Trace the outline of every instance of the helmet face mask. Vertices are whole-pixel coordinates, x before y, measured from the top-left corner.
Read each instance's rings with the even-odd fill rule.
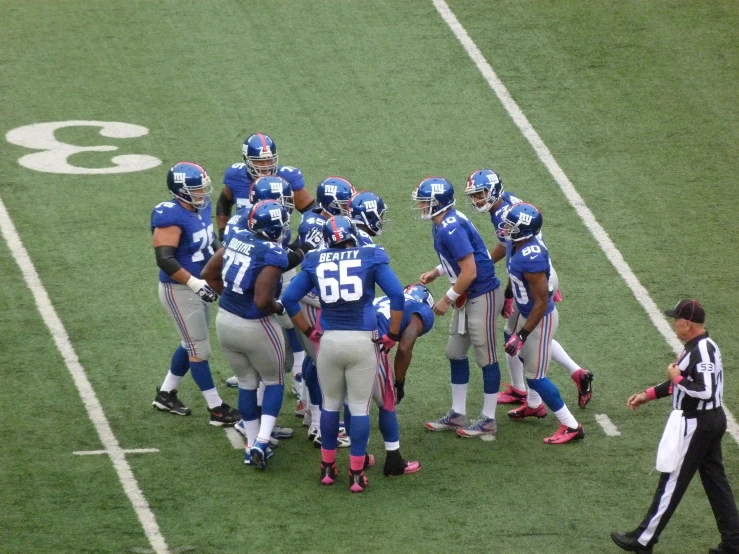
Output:
[[[167,180],[168,188],[173,197],[180,201],[190,205],[197,210],[203,209],[208,206],[213,190],[212,183],[210,178],[202,167],[192,162],[180,162],[171,167],[168,173]]]
[[[502,181],[496,172],[488,169],[481,169],[472,173],[468,179],[465,192],[469,204],[477,214],[489,212],[491,207],[499,200],[503,192],[503,186]]]
[[[421,181],[412,194],[410,198],[417,204],[411,208],[415,211],[417,219],[430,220],[435,216],[440,214],[454,206],[456,201],[452,184],[447,180],[440,177],[430,177]]]
[[[246,139],[242,147],[242,156],[246,165],[248,174],[254,179],[264,176],[272,175],[276,175],[278,167],[278,160],[277,147],[273,140],[268,136],[261,133],[255,133]]]

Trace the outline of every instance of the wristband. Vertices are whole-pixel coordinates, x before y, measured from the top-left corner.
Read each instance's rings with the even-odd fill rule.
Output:
[[[203,280],[198,279],[191,275],[186,284],[193,292],[197,293],[202,287]]]
[[[524,329],[520,329],[522,330],[518,331],[518,334],[521,340],[524,341],[526,340],[530,333],[531,332]]]
[[[446,293],[447,298],[449,298],[452,302],[456,302],[457,300],[461,295],[461,294],[456,293],[453,288],[454,287],[450,287],[450,288]]]
[[[439,276],[448,274],[442,264],[440,264],[435,268],[439,274]]]
[[[389,338],[397,343],[400,339],[401,338],[399,334],[393,333],[389,331],[386,333],[388,337]]]
[[[510,299],[514,297],[511,286],[509,286],[511,285],[507,286],[504,292],[504,298],[506,299]]]

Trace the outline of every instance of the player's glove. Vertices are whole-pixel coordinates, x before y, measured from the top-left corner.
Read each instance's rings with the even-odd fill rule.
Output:
[[[318,248],[322,244],[323,240],[322,231],[317,227],[313,227],[307,234],[304,242],[310,245],[313,249]]]
[[[186,285],[205,302],[211,303],[217,300],[218,296],[216,292],[203,280],[191,276]]]
[[[396,344],[400,340],[400,336],[394,333],[387,331],[389,332],[372,341],[380,347],[381,352],[385,353],[389,353]]]
[[[562,301],[562,295],[560,291],[560,289],[557,289],[556,293],[553,295],[552,300],[557,303]]]
[[[522,330],[517,333],[512,335],[508,340],[505,345],[504,349],[507,354],[511,356],[515,356],[519,353],[523,346],[529,334],[529,332],[522,329]]]
[[[404,390],[404,381],[400,381],[396,380],[394,385],[395,391],[396,404],[399,404],[405,395]]]
[[[311,326],[304,333],[307,337],[314,345],[318,345],[322,336],[322,333]]]
[[[505,298],[503,307],[501,311],[501,316],[506,319],[510,318],[514,311],[514,298]]]

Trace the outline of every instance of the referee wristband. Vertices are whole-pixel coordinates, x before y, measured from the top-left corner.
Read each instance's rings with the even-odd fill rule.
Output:
[[[439,264],[436,268],[436,269],[440,276],[443,275],[448,274],[443,266],[444,265]]]
[[[456,302],[457,300],[461,295],[455,292],[452,286],[446,293],[446,295],[452,302]]]

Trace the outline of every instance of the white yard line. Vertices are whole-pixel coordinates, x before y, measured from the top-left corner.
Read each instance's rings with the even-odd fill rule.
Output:
[[[245,442],[243,436],[237,431],[232,427],[226,427],[225,432],[226,436],[234,449],[245,450]]]
[[[158,554],[169,554],[169,549],[152,512],[141,490],[125,457],[125,453],[112,431],[99,400],[76,354],[65,329],[52,304],[48,295],[7,211],[2,199],[0,199],[0,230],[13,256],[21,270],[25,281],[32,293],[39,312],[66,364],[91,421],[95,428],[106,453],[109,455],[124,491],[130,500],[152,548]]]
[[[613,424],[608,415],[604,414],[596,414],[595,418],[597,422],[602,428],[607,436],[620,436],[621,434],[617,427]]]
[[[125,454],[153,453],[157,453],[160,451],[155,448],[146,448],[142,449],[124,449],[123,452]],[[82,456],[91,455],[95,455],[108,454],[108,450],[94,450],[90,451],[74,451],[73,454]]]
[[[434,6],[466,51],[503,105],[514,122],[531,145],[537,155],[559,186],[567,199],[597,242],[603,252],[630,289],[649,317],[653,324],[677,355],[682,351],[682,344],[644,286],[640,282],[605,230],[599,223],[541,138],[528,120],[468,34],[444,0],[433,0]],[[724,406],[728,422],[728,432],[739,445],[739,426],[730,411]]]

